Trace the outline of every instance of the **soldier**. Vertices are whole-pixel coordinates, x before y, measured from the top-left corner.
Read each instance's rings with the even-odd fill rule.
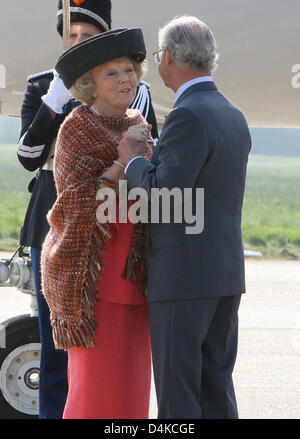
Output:
[[[40,258],[41,248],[49,227],[46,217],[47,213],[52,207],[56,199],[56,192],[53,174],[53,163],[57,133],[64,119],[80,102],[74,100],[55,71],[51,70],[28,77],[26,92],[21,111],[21,132],[17,154],[20,162],[29,172],[38,170],[37,175],[30,183],[28,190],[32,193],[20,237],[20,244],[31,248],[31,253],[38,307],[41,344],[40,380],[39,391],[39,415],[41,419],[62,418],[68,390],[67,375],[67,352],[60,350],[55,350],[53,339],[48,306],[42,294],[40,268]],[[72,46],[94,35],[111,29],[111,0],[70,0],[71,23],[70,32],[70,45]],[[152,138],[158,137],[156,120],[151,101],[148,84],[142,81],[138,87],[136,97],[131,107],[139,109],[143,115],[152,126]],[[57,18],[57,30],[61,37],[63,33],[63,26],[62,1],[59,0]]]

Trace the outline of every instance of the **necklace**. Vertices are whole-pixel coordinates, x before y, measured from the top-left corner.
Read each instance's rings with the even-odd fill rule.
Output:
[[[90,107],[90,108],[93,113],[97,115],[101,115],[101,114],[97,108],[93,106]]]

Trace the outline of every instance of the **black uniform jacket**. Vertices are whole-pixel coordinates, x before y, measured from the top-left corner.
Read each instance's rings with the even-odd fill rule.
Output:
[[[20,240],[21,245],[40,248],[49,229],[49,225],[46,216],[56,200],[56,191],[53,172],[48,164],[53,160],[53,147],[60,126],[68,114],[81,103],[73,99],[63,107],[63,114],[57,114],[54,119],[48,108],[41,99],[47,92],[53,77],[53,70],[28,77],[27,88],[21,111],[21,132],[17,154],[20,162],[28,171],[37,171],[36,177],[32,182],[29,189],[32,194],[21,231]],[[157,125],[149,91],[149,84],[143,81],[139,84],[136,97],[131,107],[138,108],[146,119],[152,126],[152,138],[158,138]]]

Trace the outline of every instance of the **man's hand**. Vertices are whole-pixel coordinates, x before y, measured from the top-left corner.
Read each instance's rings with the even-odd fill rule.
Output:
[[[144,124],[140,124],[135,126],[130,127],[123,135],[118,147],[118,152],[122,161],[126,166],[130,161],[130,160],[137,156],[143,156],[145,152],[147,146],[147,142],[149,137],[149,127]]]
[[[56,71],[54,71],[54,77],[50,84],[49,89],[46,95],[42,96],[43,101],[54,113],[59,114],[63,114],[63,106],[70,101],[72,97],[71,93],[65,86],[62,80]]]

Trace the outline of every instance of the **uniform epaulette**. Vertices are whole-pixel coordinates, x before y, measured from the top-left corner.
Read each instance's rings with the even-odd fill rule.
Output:
[[[151,86],[151,84],[147,83],[147,82],[143,80],[139,83],[143,85],[145,85],[149,90]]]
[[[54,69],[38,73],[33,75],[29,75],[27,79],[27,81],[30,81],[39,79],[44,78],[48,76],[53,75]]]

